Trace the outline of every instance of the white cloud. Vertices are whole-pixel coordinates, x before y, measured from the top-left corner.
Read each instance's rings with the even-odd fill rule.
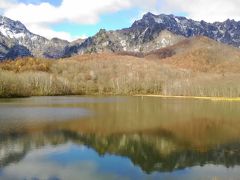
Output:
[[[0,0],[0,9],[4,9],[9,8],[15,5],[16,2],[13,0]]]
[[[55,37],[63,38],[69,40],[77,39],[73,37],[68,32],[55,32],[49,27],[53,24],[64,22],[68,22],[80,24],[96,24],[102,14],[111,13],[130,8],[140,8],[144,12],[150,11],[154,13],[174,13],[172,14],[184,13],[188,15],[188,17],[197,20],[204,20],[209,22],[218,21],[223,21],[229,18],[231,19],[240,20],[240,13],[239,9],[240,5],[240,0],[211,0],[213,1],[205,0],[100,0],[76,0],[63,0],[59,6],[55,6],[49,3],[31,4],[19,3],[21,0],[0,0],[0,9],[4,9],[4,15],[15,20],[19,20],[25,24],[31,31],[49,38]]]
[[[170,13],[182,12],[187,14],[189,18],[191,18],[197,20],[204,20],[210,22],[219,21],[223,21],[229,18],[230,19],[240,20],[240,13],[239,9],[240,5],[240,1],[238,0],[186,0],[163,0],[162,3],[163,4],[161,8],[160,7],[160,11]]]
[[[88,36],[84,34],[79,37],[77,38],[82,39],[86,39]]]
[[[100,14],[105,13],[118,11],[118,10],[130,7],[129,1],[113,0],[106,0],[99,3],[99,0],[89,0],[85,1],[81,0],[78,1],[74,0],[63,0],[60,6],[54,6],[48,3],[42,3],[37,5],[20,3],[10,8],[6,9],[4,15],[11,18],[15,19],[19,19],[23,21],[27,24],[36,23],[57,23],[63,21],[67,21],[84,24],[93,24],[97,22]]]
[[[133,0],[105,0],[100,2],[99,0],[63,0],[59,6],[55,6],[49,3],[44,2],[39,4],[35,4],[15,3],[13,1],[5,0],[0,0],[0,8],[4,9],[4,15],[12,19],[22,21],[33,33],[39,34],[48,38],[56,37],[63,38],[69,40],[77,39],[76,37],[72,37],[69,33],[65,32],[56,32],[49,28],[49,25],[67,21],[68,22],[83,24],[94,24],[98,22],[101,14],[110,13],[116,12],[123,9],[126,9],[137,6],[143,8],[153,6],[158,0],[139,0],[141,1]]]
[[[101,165],[98,159],[101,157],[96,156],[96,160],[85,160],[77,159],[70,162],[66,160],[66,163],[62,163],[50,158],[54,154],[58,157],[64,156],[69,157],[71,156],[71,151],[74,147],[77,153],[77,156],[81,156],[81,152],[87,152],[91,151],[82,146],[76,146],[72,144],[64,144],[66,145],[61,145],[54,147],[44,147],[44,148],[28,152],[28,153],[21,161],[14,163],[10,164],[6,167],[2,168],[0,177],[4,179],[47,179],[64,179],[69,180],[73,179],[88,180],[97,179],[101,180],[110,179],[126,179],[126,177],[118,175],[115,173],[110,171],[106,172],[100,170]]]
[[[70,41],[70,42],[75,40],[79,38],[80,37],[75,37],[70,34],[70,33],[62,31],[55,31],[48,27],[43,24],[44,25],[38,24],[30,24],[29,26],[28,24],[28,28],[31,32],[35,32],[34,33],[45,37],[49,39],[56,37],[58,37],[58,38]]]

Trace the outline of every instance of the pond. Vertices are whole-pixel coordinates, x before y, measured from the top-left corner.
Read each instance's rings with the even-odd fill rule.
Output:
[[[102,96],[69,96],[63,97],[39,97],[8,99],[0,99],[0,179],[45,179],[53,180],[64,179],[85,179],[175,179],[220,180],[225,179],[237,180],[240,176],[240,102],[214,101],[206,100],[158,98],[154,97]]]

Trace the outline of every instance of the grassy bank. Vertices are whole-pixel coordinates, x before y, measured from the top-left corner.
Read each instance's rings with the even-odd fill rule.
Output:
[[[201,96],[203,97],[199,96],[178,96],[162,95],[147,95],[141,94],[143,95],[138,94],[140,95],[136,95],[134,96],[143,97],[151,97],[166,98],[172,98],[176,99],[174,98],[181,99],[200,99],[204,100],[219,101],[240,101],[240,98],[238,97],[231,97],[233,98],[229,97],[207,97]]]
[[[176,68],[172,66],[164,64],[159,61],[150,61],[140,58],[128,56],[114,55],[109,55],[90,55],[75,57],[69,59],[52,61],[48,60],[30,58],[20,59],[16,61],[12,61],[0,63],[0,97],[33,96],[71,95],[100,94],[125,95],[148,94],[159,94],[167,96],[173,96],[228,97],[240,97],[240,83],[239,85],[240,74],[237,73],[225,72],[224,75],[220,73],[197,72]]]

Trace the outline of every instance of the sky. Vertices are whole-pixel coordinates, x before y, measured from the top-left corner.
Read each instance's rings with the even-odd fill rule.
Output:
[[[157,14],[167,14],[182,15],[195,20],[204,20],[208,22],[223,21],[227,19],[234,19],[240,22],[240,13],[239,9],[240,5],[240,0],[0,0],[0,15],[6,16],[14,20],[19,20],[32,32],[43,36],[50,39],[56,37],[72,41],[81,38],[92,36],[98,32],[102,28],[109,30],[114,30],[129,27],[136,20],[141,18],[143,14],[150,12]]]

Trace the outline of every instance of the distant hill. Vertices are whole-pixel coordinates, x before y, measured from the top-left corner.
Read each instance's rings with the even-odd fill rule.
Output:
[[[149,59],[153,59],[157,60],[162,59],[162,62],[173,65],[177,67],[198,71],[209,72],[207,71],[222,72],[240,72],[240,49],[220,43],[203,36],[199,36],[184,40],[172,46],[160,49],[146,54],[145,58]]]

